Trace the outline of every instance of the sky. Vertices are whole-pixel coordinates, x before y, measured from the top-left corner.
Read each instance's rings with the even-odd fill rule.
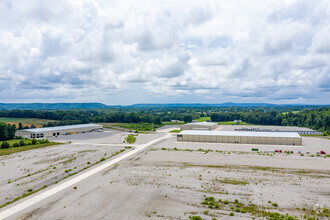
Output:
[[[111,105],[123,105],[139,103],[221,103],[226,102],[292,104],[330,104],[330,0],[202,0],[198,1],[176,0],[89,0],[58,0],[54,1],[34,0],[0,0],[0,102],[6,103],[49,102],[100,102]]]

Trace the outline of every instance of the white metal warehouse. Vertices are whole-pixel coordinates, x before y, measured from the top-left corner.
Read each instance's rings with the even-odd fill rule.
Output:
[[[181,130],[214,130],[214,129],[218,128],[218,124],[217,123],[207,122],[194,122],[196,123],[191,123],[185,124],[180,127]]]
[[[80,133],[85,132],[90,132],[94,130],[98,130],[103,128],[103,126],[102,125],[94,124],[80,124],[78,125],[71,125],[65,126],[49,127],[39,128],[29,129],[25,129],[16,131],[15,136],[20,136],[26,138],[42,138],[53,137],[72,134]]]
[[[298,133],[294,132],[249,132],[227,131],[204,131],[190,130],[186,130],[177,134],[177,141],[198,142],[226,143],[254,144],[262,144],[285,145],[295,145],[302,146],[302,138]]]

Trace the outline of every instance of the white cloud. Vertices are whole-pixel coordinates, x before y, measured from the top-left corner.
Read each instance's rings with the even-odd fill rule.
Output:
[[[0,93],[0,102],[55,101],[98,101],[110,104],[126,104],[140,102],[205,102],[205,98],[217,102],[231,101],[242,102],[248,101],[280,103],[329,103],[330,62],[329,57],[330,50],[329,37],[330,4],[329,0],[313,2],[307,0],[271,1],[254,0],[241,2],[211,0],[206,2],[176,1],[161,2],[157,1],[84,1],[64,0],[53,2],[37,0],[23,0],[11,1],[5,0],[0,3]]]

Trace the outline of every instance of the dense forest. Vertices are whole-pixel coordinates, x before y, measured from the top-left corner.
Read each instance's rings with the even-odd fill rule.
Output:
[[[195,120],[201,117],[210,117],[211,121],[217,122],[226,121],[232,121],[238,119],[250,124],[263,125],[275,125],[308,127],[320,131],[330,131],[330,107],[309,108],[300,106],[283,106],[280,108],[277,106],[262,106],[256,107],[248,106],[246,107],[242,106],[220,107],[202,105],[193,107],[189,106],[169,106],[165,107],[156,105],[155,107],[149,106],[136,106],[128,108],[119,108],[84,110],[4,110],[0,111],[0,117],[29,118],[34,118],[56,120],[58,122],[50,122],[44,125],[44,127],[74,124],[89,123],[152,123],[158,125],[171,120],[178,120],[188,122]],[[283,110],[290,110],[286,112]]]

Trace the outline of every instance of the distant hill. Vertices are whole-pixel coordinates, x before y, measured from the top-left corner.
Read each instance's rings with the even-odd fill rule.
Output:
[[[280,107],[289,107],[296,106],[300,108],[307,108],[327,106],[329,105],[298,105],[294,104],[290,105],[288,104],[282,105],[266,103],[234,103],[228,102],[226,103],[215,103],[211,104],[193,103],[144,103],[129,105],[107,105],[100,103],[0,103],[0,110],[11,110],[15,109],[30,110],[64,110],[85,109],[83,110],[90,109],[100,109],[113,108],[132,109],[155,108],[171,108],[194,107],[254,107],[275,107],[273,108]]]
[[[11,110],[15,109],[36,110],[64,110],[83,109],[96,109],[107,108],[108,106],[104,104],[100,103],[0,103],[0,110]]]

